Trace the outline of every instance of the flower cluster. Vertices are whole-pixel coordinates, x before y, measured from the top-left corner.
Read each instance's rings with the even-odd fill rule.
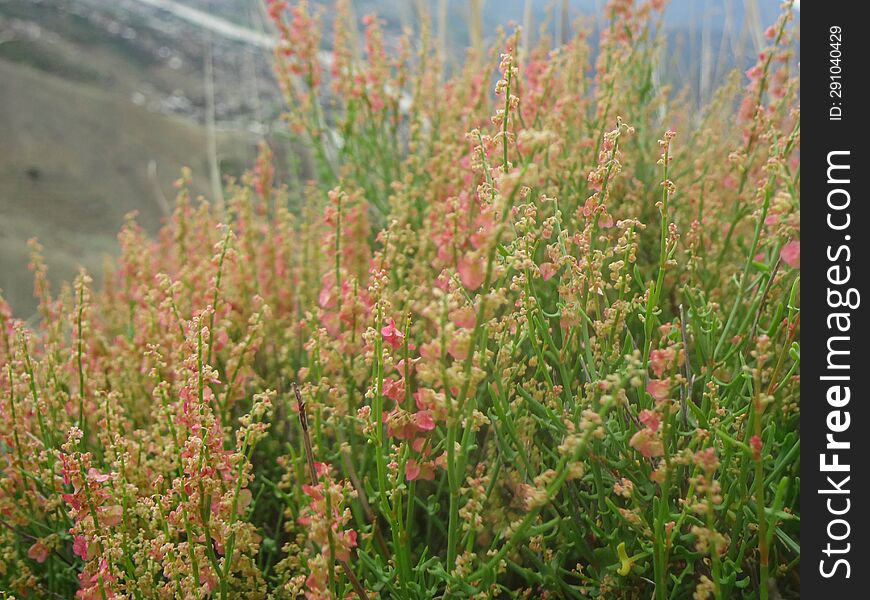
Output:
[[[545,36],[532,48],[520,31],[498,35],[492,53],[471,52],[465,65],[447,72],[426,20],[395,44],[375,16],[363,19],[361,36],[348,1],[337,3],[332,63],[323,59],[321,19],[313,4],[270,1],[267,8],[277,30],[276,75],[289,101],[286,121],[317,176],[305,185],[287,183],[266,142],[251,172],[229,183],[220,206],[191,197],[189,171],[179,179],[175,211],[153,239],[131,217],[119,235],[120,253],[97,288],[84,272],[71,284],[52,291],[38,242],[31,247],[39,320],[24,323],[0,300],[0,586],[22,597],[213,598],[769,598],[796,594],[799,551],[798,453],[800,325],[799,94],[790,10],[767,32],[768,47],[749,71],[729,79],[704,107],[661,84],[650,67],[661,55],[660,1],[613,0],[598,36],[582,29],[556,49]]]

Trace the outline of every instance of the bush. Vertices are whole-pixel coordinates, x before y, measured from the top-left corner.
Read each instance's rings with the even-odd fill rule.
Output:
[[[377,19],[365,18],[364,49],[357,53],[345,3],[340,3],[334,27],[333,59],[326,69],[319,57],[321,24],[305,5],[269,4],[281,36],[275,68],[289,103],[289,129],[308,143],[318,177],[305,185],[277,185],[266,145],[253,171],[227,186],[225,204],[190,198],[184,174],[174,214],[154,241],[131,220],[118,236],[122,252],[97,291],[85,272],[53,298],[36,242],[32,265],[41,318],[30,326],[1,311],[0,587],[25,597],[240,598],[737,598],[796,597],[799,591],[799,90],[787,10],[767,34],[769,46],[744,76],[734,75],[704,108],[656,81],[663,52],[659,4],[617,0],[608,6],[609,23],[594,50],[584,29],[559,49],[521,47],[519,32],[503,36],[492,56],[470,51],[464,66],[447,79],[425,22],[417,45],[406,36],[395,55],[386,51]]]

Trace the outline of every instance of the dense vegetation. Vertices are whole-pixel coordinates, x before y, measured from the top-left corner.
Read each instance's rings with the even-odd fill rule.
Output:
[[[387,53],[376,18],[367,17],[360,51],[341,1],[335,19],[332,63],[320,62],[320,22],[304,4],[269,3],[282,40],[276,51],[276,72],[288,99],[288,130],[308,143],[318,178],[305,184],[275,185],[271,153],[265,144],[254,171],[227,186],[224,203],[189,197],[189,173],[178,181],[177,207],[157,239],[149,239],[132,219],[119,235],[122,254],[96,290],[86,273],[52,296],[37,242],[31,259],[41,319],[27,325],[1,309],[0,350],[0,588],[20,597],[144,598],[566,598],[675,599],[796,597],[799,592],[799,86],[790,9],[766,33],[769,46],[749,71],[733,76],[701,111],[682,92],[659,84],[655,66],[664,53],[660,1],[613,0],[595,49],[584,29],[560,48],[521,46],[519,31],[503,35],[491,54],[469,53],[465,66],[447,78],[427,30]]]

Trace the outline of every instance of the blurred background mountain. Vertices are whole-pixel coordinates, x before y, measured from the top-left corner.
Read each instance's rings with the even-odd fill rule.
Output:
[[[173,207],[173,183],[184,165],[194,169],[194,191],[213,198],[223,178],[239,175],[254,162],[256,144],[265,137],[276,150],[280,163],[297,165],[278,172],[284,180],[307,176],[305,161],[288,160],[297,154],[278,121],[283,103],[271,70],[272,34],[262,0],[0,0],[0,288],[18,317],[28,318],[35,309],[26,240],[35,236],[43,243],[52,281],[70,280],[82,264],[98,279],[104,257],[116,252],[116,235],[127,213],[136,210],[140,224],[153,233]],[[660,79],[690,88],[700,104],[729,70],[748,65],[762,45],[762,31],[778,15],[778,0],[672,0],[666,12],[665,26],[671,50],[661,67]],[[436,37],[444,42],[448,64],[458,64],[467,46],[492,40],[499,25],[522,24],[532,42],[543,26],[555,42],[570,37],[571,23],[584,15],[594,26],[602,24],[604,0],[355,0],[355,15],[378,14],[383,20],[387,44],[395,44],[404,28],[415,28],[422,10],[431,14]],[[329,27],[330,1],[322,0],[325,26]]]

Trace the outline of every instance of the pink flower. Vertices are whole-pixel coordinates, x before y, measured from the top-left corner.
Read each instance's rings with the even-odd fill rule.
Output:
[[[453,336],[448,343],[447,347],[447,351],[455,360],[460,361],[465,360],[468,354],[470,342],[469,336]]]
[[[720,463],[715,450],[712,446],[700,451],[695,454],[695,463],[702,468],[705,472],[710,473],[714,472],[719,467]]]
[[[647,385],[646,390],[656,401],[660,402],[665,400],[668,398],[670,387],[668,380],[651,379]]]
[[[387,425],[387,434],[401,440],[413,440],[419,432],[432,431],[436,425],[431,413],[427,410],[421,410],[413,414],[400,408],[396,408],[391,412],[384,411],[382,414],[382,422]]]
[[[448,291],[450,284],[450,277],[446,270],[442,270],[442,271],[436,279],[434,284],[443,291]]]
[[[337,304],[338,299],[337,295],[335,275],[333,271],[329,271],[322,277],[322,285],[318,299],[318,303],[321,308],[327,309],[334,308]]]
[[[413,439],[418,431],[417,425],[414,421],[412,416],[406,411],[396,408],[391,412],[383,411],[382,416],[382,422],[387,425],[387,435],[395,437],[401,440],[408,440]]]
[[[101,473],[92,467],[88,470],[87,474],[90,479],[99,483],[107,481],[110,477],[110,475]]]
[[[416,480],[419,476],[421,471],[420,466],[414,458],[409,459],[405,466],[405,475],[407,480],[410,481]]]
[[[210,592],[215,590],[218,586],[218,579],[215,575],[213,570],[207,563],[203,563],[200,567],[200,579],[206,586]]]
[[[598,206],[597,199],[597,195],[589,197],[585,202],[583,212],[584,217],[589,218],[593,216]]]
[[[337,304],[336,297],[334,294],[334,290],[330,287],[325,287],[321,289],[319,295],[318,302],[321,308],[327,309],[328,308],[332,308]]]
[[[441,356],[441,348],[438,341],[431,341],[420,345],[419,353],[422,358],[428,360],[438,360]]]
[[[318,500],[322,498],[321,489],[321,485],[313,486],[307,484],[303,484],[302,487],[303,492],[314,500]]]
[[[408,374],[412,374],[415,368],[415,364],[421,359],[417,358],[413,359],[409,359],[407,363],[404,358],[396,363],[396,371],[403,375],[407,372]],[[414,350],[414,345],[409,343],[409,349]]]
[[[38,541],[30,547],[28,551],[27,556],[33,560],[37,561],[39,563],[44,563],[48,556],[49,550],[47,546],[40,541]]]
[[[648,428],[643,428],[633,435],[629,443],[631,447],[635,448],[639,452],[646,458],[661,456],[664,451],[662,442],[655,432]]]
[[[653,350],[650,354],[650,367],[656,375],[656,376],[660,378],[668,368],[674,356],[674,351],[671,347],[666,349],[659,349]]]
[[[754,434],[750,440],[750,446],[752,449],[755,460],[760,460],[763,445],[762,441],[760,437]]]
[[[404,379],[397,380],[385,379],[383,382],[382,392],[383,396],[389,398],[398,403],[404,399],[405,391]]]
[[[465,306],[450,312],[450,320],[458,327],[466,329],[473,329],[476,323],[476,314],[472,306]]]
[[[390,319],[389,325],[386,326],[381,329],[381,333],[384,340],[389,345],[395,350],[401,348],[404,338],[404,333],[395,327],[395,323],[394,319]]]
[[[785,263],[794,268],[800,268],[800,241],[795,240],[790,242],[789,242],[783,246],[780,252],[780,257]]]
[[[419,480],[417,479],[432,481],[435,475],[433,462],[429,461],[421,463],[412,458],[406,463],[405,472],[407,481]]]
[[[546,281],[552,278],[555,274],[557,270],[555,266],[549,262],[539,264],[539,268],[542,278]]]
[[[335,533],[335,554],[337,559],[343,561],[348,561],[350,558],[350,550],[357,546],[357,534],[355,530],[350,529],[345,531],[339,531]]]
[[[639,417],[640,422],[653,432],[657,432],[660,424],[660,415],[654,411],[644,409],[640,412]]]
[[[111,574],[106,559],[101,559],[98,568],[96,572],[91,572],[87,569],[80,573],[79,578],[81,589],[76,592],[76,598],[83,600],[101,600],[105,598],[116,598],[117,594],[107,585],[115,581],[116,577]]]
[[[473,258],[464,256],[458,260],[457,267],[460,279],[465,287],[472,291],[477,289],[483,284],[485,275],[482,261],[478,258]]]
[[[417,427],[422,431],[432,431],[435,427],[435,423],[430,412],[426,410],[419,411],[414,414],[414,421]]]
[[[100,526],[114,527],[121,523],[123,516],[123,509],[119,504],[100,508]]]
[[[412,394],[419,410],[427,410],[434,405],[435,391],[428,388],[420,388]]]
[[[86,540],[83,536],[75,536],[73,544],[73,551],[75,555],[79,556],[82,560],[87,561],[88,559],[88,544]]]
[[[63,493],[62,496],[63,500],[75,511],[79,511],[82,505],[81,499],[79,497],[80,493],[73,493],[71,494],[67,493]]]

